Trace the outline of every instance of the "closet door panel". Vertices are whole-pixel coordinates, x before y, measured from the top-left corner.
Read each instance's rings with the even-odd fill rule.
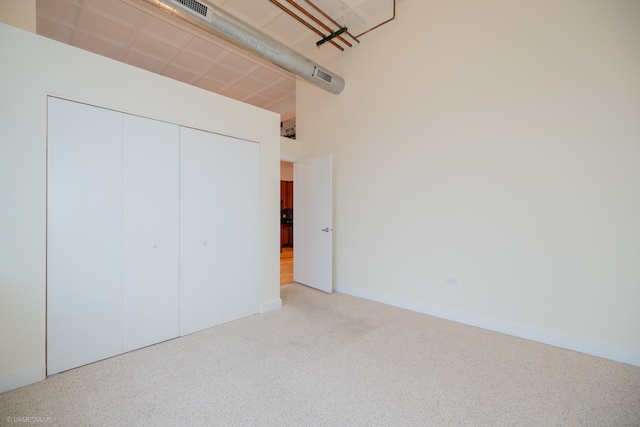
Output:
[[[259,313],[260,256],[259,251],[259,198],[260,148],[259,144],[237,139],[226,138],[224,172],[225,183],[224,190],[224,297],[225,322]]]
[[[224,320],[223,313],[223,232],[229,225],[225,223],[223,215],[223,170],[224,143],[221,136],[188,128],[180,128],[180,190],[181,194],[180,203],[180,334],[183,335],[221,324]]]
[[[48,188],[47,211],[47,371],[49,375],[122,353],[122,115],[116,112],[49,97],[48,106]]]
[[[123,350],[128,351],[179,336],[179,126],[146,118],[124,114],[123,119],[123,253]]]

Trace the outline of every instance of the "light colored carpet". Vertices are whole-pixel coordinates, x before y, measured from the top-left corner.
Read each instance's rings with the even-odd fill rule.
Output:
[[[251,317],[59,374],[39,383],[0,395],[0,425],[15,426],[22,417],[39,417],[53,426],[469,426],[640,426],[640,368],[495,333],[340,294],[326,294],[295,284],[282,287],[283,309]]]

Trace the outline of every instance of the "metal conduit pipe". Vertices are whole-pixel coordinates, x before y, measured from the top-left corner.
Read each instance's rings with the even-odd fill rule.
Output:
[[[356,36],[355,36],[357,40],[357,38],[362,36],[396,19],[396,0],[393,0],[393,16],[389,19],[379,24],[360,34]]]
[[[273,4],[278,7],[283,11],[311,30],[321,37],[326,37],[323,33],[313,26],[276,0],[268,0]],[[331,42],[335,47],[344,52],[344,48],[334,42]]]
[[[309,0],[305,0],[306,2],[307,3],[311,6],[318,12],[332,23],[337,27],[339,28],[342,26],[323,11],[317,6]],[[360,41],[348,31],[346,31],[346,34],[350,36],[352,38],[358,43],[360,43]]]
[[[302,7],[293,0],[288,0],[286,1],[299,11],[319,25],[331,34],[335,32],[332,29]],[[352,48],[352,44],[339,35],[338,34],[337,38],[348,46]],[[341,25],[337,25],[339,29],[343,27],[339,26]]]
[[[217,7],[192,0],[175,2],[171,0],[143,0],[143,1],[210,33],[214,34],[233,44],[250,52],[280,67],[333,94],[339,94],[343,91],[345,84],[344,79],[265,34],[252,27],[243,21]],[[199,4],[198,12],[192,12],[189,8],[178,5],[177,3]]]

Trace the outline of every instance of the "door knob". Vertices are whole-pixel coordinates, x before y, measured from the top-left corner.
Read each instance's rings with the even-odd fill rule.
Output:
[[[321,231],[325,232],[329,233],[327,232],[332,231],[331,229],[327,227],[327,228],[322,229]]]

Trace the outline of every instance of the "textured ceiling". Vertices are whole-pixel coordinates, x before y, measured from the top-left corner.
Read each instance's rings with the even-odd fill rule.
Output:
[[[237,48],[210,34],[196,28],[140,0],[36,0],[37,31],[40,35],[224,95],[281,114],[282,120],[291,120],[295,115],[295,100],[296,76],[269,63],[248,52]],[[350,34],[356,36],[392,17],[394,0],[209,0],[199,0],[222,9],[304,55],[320,62],[343,52],[329,42],[317,48],[316,41],[346,25]],[[280,3],[320,31],[320,36],[273,3]],[[357,41],[343,33],[342,38],[351,43],[352,47],[337,39],[332,40],[344,50],[357,49]],[[295,8],[296,4],[329,27],[329,31]],[[314,5],[340,25],[335,25],[312,6]]]

